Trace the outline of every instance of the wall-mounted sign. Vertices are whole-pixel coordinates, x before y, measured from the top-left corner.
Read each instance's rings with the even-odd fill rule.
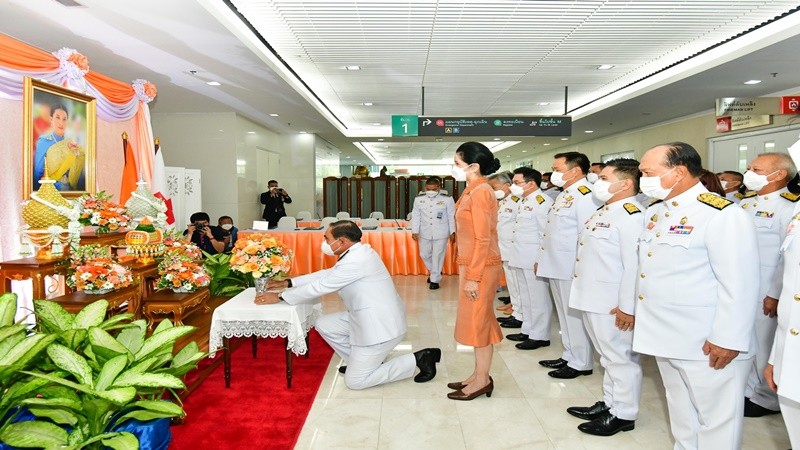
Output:
[[[759,115],[778,114],[780,110],[780,97],[760,97],[754,98],[734,97],[716,99],[716,116],[720,117],[725,116]]]
[[[800,95],[798,96],[787,96],[781,97],[780,108],[780,114],[800,114]]]
[[[570,116],[530,116],[480,117],[453,117],[427,116],[418,118],[419,136],[453,136],[476,137],[499,136],[571,136],[572,121]]]
[[[717,117],[716,122],[716,133],[722,133],[772,124],[772,116],[768,115],[742,115],[740,116]]]

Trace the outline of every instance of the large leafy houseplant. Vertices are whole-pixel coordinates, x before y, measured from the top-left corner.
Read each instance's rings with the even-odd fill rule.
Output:
[[[204,267],[211,278],[209,289],[212,296],[218,296],[231,297],[254,285],[252,274],[232,271],[230,262],[232,255],[230,254],[220,253],[212,255],[204,252]]]
[[[115,430],[130,419],[144,421],[185,415],[180,405],[161,399],[167,390],[186,389],[180,377],[196,367],[196,363],[205,356],[192,341],[173,356],[173,346],[176,340],[194,330],[192,326],[173,326],[169,320],[162,321],[150,337],[146,337],[146,321],[134,320],[131,314],[120,314],[105,320],[108,304],[105,300],[97,300],[76,314],[67,313],[58,303],[44,300],[34,300],[38,326],[31,331],[26,324],[13,324],[16,298],[13,294],[4,294],[0,301],[0,441],[15,447],[57,448],[68,449],[95,448],[138,449],[138,440],[132,433]],[[28,421],[15,421],[24,409],[36,418]]]

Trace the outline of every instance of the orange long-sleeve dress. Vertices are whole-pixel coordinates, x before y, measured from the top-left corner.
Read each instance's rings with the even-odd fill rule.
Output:
[[[489,185],[486,178],[480,178],[467,186],[456,204],[455,218],[456,222],[457,255],[456,262],[459,267],[459,299],[455,329],[455,340],[461,344],[480,347],[499,343],[503,337],[493,311],[493,302],[502,271],[500,251],[498,246],[497,223],[498,206],[493,190]],[[463,288],[467,281],[479,281],[479,294],[477,299],[468,298]]]

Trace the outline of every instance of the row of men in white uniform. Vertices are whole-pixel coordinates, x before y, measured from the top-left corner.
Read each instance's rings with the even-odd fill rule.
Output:
[[[672,434],[676,449],[741,449],[745,398],[768,411],[782,410],[793,447],[800,448],[800,271],[800,243],[796,238],[800,221],[800,197],[785,188],[798,171],[788,154],[766,153],[749,163],[748,185],[754,192],[738,205],[706,190],[698,179],[702,169],[700,156],[690,145],[677,142],[648,149],[640,162],[628,158],[609,162],[593,185],[585,179],[590,161],[581,153],[571,152],[555,155],[551,182],[563,189],[553,201],[540,189],[541,175],[530,168],[515,169],[512,180],[504,173],[489,178],[499,200],[498,234],[515,318],[522,319],[523,349],[549,345],[551,305],[555,303],[564,351],[560,359],[539,362],[554,369],[549,375],[560,379],[592,374],[594,349],[598,351],[604,371],[603,401],[590,406],[568,408],[569,413],[585,420],[578,428],[589,434],[606,435],[632,430],[638,415],[642,376],[639,353],[655,356],[666,392]],[[658,201],[645,208],[634,197],[640,191]],[[800,156],[800,142],[790,149],[796,163]]]

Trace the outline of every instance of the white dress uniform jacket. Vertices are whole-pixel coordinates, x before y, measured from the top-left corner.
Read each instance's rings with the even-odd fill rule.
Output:
[[[412,213],[411,225],[412,233],[417,234],[422,238],[431,240],[448,238],[451,234],[455,232],[455,219],[454,215],[455,209],[453,198],[451,196],[439,193],[437,196],[431,198],[424,194],[415,198]]]
[[[547,222],[547,215],[553,204],[552,200],[538,188],[520,201],[516,217],[512,220],[511,237],[508,262],[511,267],[533,270],[535,256],[539,250],[541,241]],[[503,250],[501,246],[501,254]]]
[[[520,204],[520,198],[513,195],[509,195],[498,202],[498,242],[502,260],[508,262],[512,250],[513,230],[516,217]]]
[[[618,307],[627,314],[633,315],[635,307],[635,288],[638,277],[638,238],[644,226],[644,208],[631,196],[602,207],[592,215],[582,230],[578,249],[569,301],[569,306],[578,310],[600,314],[608,314],[613,308]]]
[[[313,302],[323,295],[338,291],[348,311],[350,327],[350,344],[357,346],[368,346],[385,342],[404,335],[407,331],[407,325],[404,305],[381,258],[369,245],[356,243],[340,257],[334,267],[291,279],[293,287],[281,293],[283,300],[290,304]]]
[[[759,286],[758,271],[758,249],[752,220],[744,211],[727,200],[709,192],[698,182],[694,187],[671,199],[652,205],[645,213],[646,225],[639,239],[639,274],[633,351],[673,359],[708,361],[702,349],[706,340],[718,346],[741,352],[737,359],[754,357],[754,324]]]
[[[572,279],[579,233],[587,220],[602,203],[595,199],[591,192],[590,183],[584,178],[563,191],[558,195],[548,215],[540,248],[536,261],[538,265],[537,276],[554,279],[567,280]]]

